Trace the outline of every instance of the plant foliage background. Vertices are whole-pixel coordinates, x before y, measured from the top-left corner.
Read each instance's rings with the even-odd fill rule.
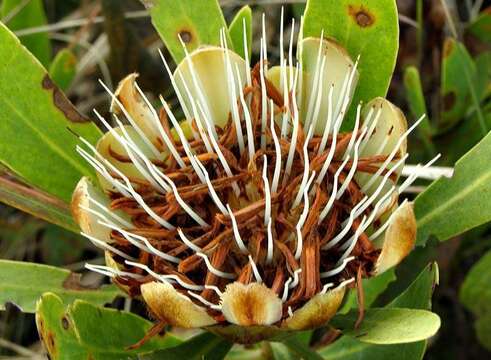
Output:
[[[364,283],[367,311],[361,329],[345,331],[342,336],[330,329],[299,334],[282,342],[261,343],[247,348],[233,345],[208,333],[174,331],[157,336],[136,351],[126,349],[142,338],[152,325],[140,303],[124,298],[121,292],[95,274],[83,272],[85,262],[104,263],[102,255],[78,235],[67,204],[76,181],[92,172],[75,152],[76,138],[68,129],[94,142],[102,134],[96,124],[87,121],[93,107],[104,114],[110,101],[97,80],[113,86],[129,72],[138,71],[142,87],[156,94],[168,95],[171,89],[156,49],[165,49],[175,60],[183,56],[180,45],[169,33],[186,24],[210,43],[218,42],[218,29],[228,24],[231,43],[241,42],[242,19],[258,35],[262,12],[266,14],[270,49],[277,50],[281,5],[286,15],[299,21],[305,9],[305,1],[178,0],[153,0],[157,4],[149,13],[138,0],[0,0],[0,202],[0,288],[0,358],[43,359],[47,350],[56,359],[180,359],[185,358],[228,359],[394,359],[482,359],[491,357],[491,116],[491,2],[479,0],[397,0],[310,0],[305,15],[305,35],[314,34],[323,27],[353,54],[362,54],[361,69],[370,69],[356,95],[359,100],[388,92],[388,98],[406,112],[410,124],[425,113],[429,115],[409,142],[412,164],[427,161],[437,153],[443,153],[437,165],[455,168],[453,178],[418,182],[406,196],[414,200],[418,225],[418,247],[399,267]],[[380,21],[372,32],[349,27],[345,11],[351,6],[368,6]],[[417,320],[421,310],[431,309],[441,317],[442,326],[431,339],[399,344],[412,333],[424,332],[428,324]],[[332,326],[347,329],[357,316],[355,295],[351,293]],[[399,29],[386,18],[396,4],[399,15]],[[252,36],[252,59],[259,58],[259,36]],[[187,9],[200,5],[200,16],[188,16]],[[396,326],[408,316],[415,329]],[[399,35],[399,53],[394,57]],[[45,67],[53,81],[46,80]],[[287,21],[284,32],[292,31]],[[19,38],[24,49],[10,31]]]

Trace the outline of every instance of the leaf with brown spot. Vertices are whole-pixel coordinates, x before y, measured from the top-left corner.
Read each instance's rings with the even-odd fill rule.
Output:
[[[474,98],[478,101],[481,92],[476,85],[480,82],[476,81],[482,75],[477,73],[477,67],[464,45],[451,38],[446,38],[443,48],[443,54],[441,70],[441,88],[440,92],[442,100],[442,110],[438,126],[440,132],[450,129],[464,119],[464,116],[473,102],[476,103]],[[478,107],[481,105],[477,102]]]
[[[360,27],[367,27],[373,25],[375,21],[375,18],[373,14],[367,9],[362,6],[364,5],[357,6],[353,5],[349,5],[348,7],[348,11],[349,15],[353,18]]]
[[[83,285],[80,281],[80,274],[74,274],[67,270],[51,266],[25,262],[21,262],[6,260],[0,260],[0,309],[4,309],[5,302],[11,302],[17,305],[25,312],[31,313],[35,311],[35,303],[43,293],[49,291],[56,294],[65,301],[70,302],[76,299],[83,299],[98,304],[104,304],[109,302],[122,293],[113,285],[108,285],[98,288],[91,287]]]
[[[93,123],[85,121],[61,91],[52,83],[45,70],[35,57],[24,48],[14,34],[0,23],[0,161],[27,182],[67,202],[70,200],[72,191],[80,178],[84,175],[93,175],[93,170],[76,151],[78,140],[69,130],[83,137],[92,143],[96,142],[101,133]]]
[[[101,308],[79,300],[72,304],[67,306],[59,297],[52,293],[45,293],[37,304],[36,311],[36,322],[40,336],[46,349],[53,360],[61,359],[80,360],[84,359],[102,360],[139,359],[141,355],[159,349],[177,346],[182,342],[171,334],[161,335],[157,334],[138,349],[128,350],[128,346],[143,338],[152,327],[150,322],[134,314],[113,309]]]
[[[303,33],[304,37],[319,37],[324,29],[324,36],[333,38],[346,48],[353,60],[360,54],[359,70],[360,77],[347,119],[352,119],[343,123],[345,129],[351,128],[354,122],[356,107],[360,101],[367,102],[378,96],[384,97],[387,92],[395,65],[398,49],[399,30],[397,9],[395,0],[338,0],[334,1],[316,0],[309,0],[305,11]]]
[[[220,30],[224,27],[229,46],[233,46],[229,37],[226,24],[218,2],[215,0],[202,0],[198,1],[190,0],[152,0],[150,5],[148,1],[142,1],[149,9],[153,24],[172,56],[175,62],[178,63],[184,58],[185,54],[179,38],[179,35],[185,44],[188,51],[190,52],[202,45],[220,45]]]

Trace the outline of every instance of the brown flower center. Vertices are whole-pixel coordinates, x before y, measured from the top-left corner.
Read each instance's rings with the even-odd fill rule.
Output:
[[[285,176],[282,166],[277,189],[270,194],[271,203],[270,216],[274,221],[268,230],[266,215],[267,190],[261,173],[267,160],[267,179],[273,179],[277,154],[270,123],[265,127],[266,147],[257,151],[250,160],[247,151],[239,152],[236,129],[231,114],[225,128],[216,128],[219,146],[234,175],[228,176],[215,153],[209,153],[203,140],[192,140],[189,144],[208,173],[209,179],[222,203],[230,205],[244,248],[237,241],[232,217],[220,210],[191,164],[180,141],[174,144],[187,166],[182,169],[170,155],[165,162],[154,162],[175,184],[179,195],[208,226],[198,225],[195,220],[184,211],[174,193],[161,193],[146,181],[131,179],[145,202],[159,216],[175,226],[176,230],[165,229],[158,223],[132,198],[125,197],[119,193],[112,193],[111,208],[122,210],[131,217],[133,228],[127,230],[147,238],[153,247],[182,260],[177,264],[136,248],[117,231],[111,232],[115,247],[136,258],[139,262],[160,274],[177,275],[183,282],[194,285],[215,285],[223,291],[229,282],[238,281],[246,284],[257,280],[254,267],[260,272],[263,283],[282,297],[289,278],[296,272],[299,281],[291,289],[284,304],[284,317],[289,306],[294,310],[323,289],[325,281],[320,275],[334,268],[345,251],[341,242],[329,248],[325,246],[341,231],[352,210],[365,196],[354,179],[349,180],[343,195],[335,199],[327,216],[321,219],[321,213],[332,196],[332,185],[337,172],[340,185],[345,183],[354,162],[348,160],[340,172],[341,158],[353,137],[357,140],[362,134],[358,132],[338,134],[335,140],[330,136],[323,151],[318,151],[323,138],[313,135],[307,146],[309,172],[320,172],[330,151],[334,147],[334,157],[323,180],[319,183],[313,182],[309,190],[310,202],[301,231],[301,253],[297,254],[299,238],[295,228],[304,209],[304,201],[296,201],[304,176],[305,165],[304,148],[306,135],[301,126],[296,141],[294,159],[289,176]],[[339,283],[360,273],[365,276],[370,273],[379,254],[363,230],[350,254],[356,257],[341,271],[328,278],[328,282]],[[252,86],[242,89],[249,102],[255,144],[261,144],[261,84],[258,65],[251,72]],[[355,165],[357,172],[374,174],[387,156],[360,157]],[[286,111],[282,96],[272,83],[266,81],[267,100],[273,100],[277,114]],[[154,280],[149,275],[140,280],[117,278],[121,282],[130,286],[130,293],[138,295],[140,284]],[[369,216],[374,209],[369,205],[353,222],[346,236],[350,237],[356,233],[363,215]],[[282,162],[287,158],[291,139],[283,136],[279,141]],[[218,295],[207,287],[199,294],[207,300],[217,304]],[[208,265],[206,259],[182,241],[178,229],[210,260]],[[125,264],[124,259],[114,258],[130,272],[145,275],[142,269]],[[170,128],[164,111],[159,116],[164,129],[170,134]],[[119,161],[132,162],[126,156],[111,150],[111,155]],[[185,295],[188,291],[176,282],[174,287]],[[232,275],[228,277],[219,276],[209,268]],[[209,310],[219,320],[223,320],[217,311]],[[242,119],[243,110],[238,100],[239,113]],[[275,124],[276,135],[280,133],[279,126]],[[246,129],[243,121],[243,134]]]

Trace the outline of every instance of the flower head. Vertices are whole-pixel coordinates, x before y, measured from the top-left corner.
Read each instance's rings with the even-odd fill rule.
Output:
[[[162,107],[158,112],[137,85],[135,73],[122,80],[112,98],[111,110],[116,124],[114,128],[96,112],[108,131],[95,147],[85,141],[77,150],[97,171],[99,186],[83,177],[73,196],[73,212],[85,236],[106,251],[107,266],[87,265],[90,269],[109,276],[132,296],[141,296],[157,319],[179,327],[212,327],[215,331],[227,333],[225,325],[268,326],[289,330],[310,329],[324,324],[337,312],[347,287],[353,287],[356,278],[367,277],[383,272],[404,258],[414,246],[416,228],[412,205],[406,201],[398,206],[398,196],[415,178],[410,178],[398,187],[397,181],[407,155],[406,137],[418,123],[409,128],[401,111],[385,99],[377,98],[366,104],[358,104],[353,131],[342,131],[358,78],[357,64],[337,42],[322,37],[299,40],[297,63],[292,59],[292,38],[286,57],[281,50],[279,66],[268,67],[266,43],[263,36],[260,61],[254,66],[229,49],[224,40],[221,47],[202,47],[188,54],[172,73],[162,57],[179,102],[173,111],[161,96]]]

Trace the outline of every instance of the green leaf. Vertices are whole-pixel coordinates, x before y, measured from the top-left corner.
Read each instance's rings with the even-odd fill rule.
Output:
[[[353,338],[347,336],[343,336],[333,344],[317,352],[325,359],[334,360],[376,360],[387,359],[410,360],[422,360],[426,346],[425,342],[421,343],[389,345],[374,345],[361,342]],[[414,347],[411,349],[406,349],[410,346]]]
[[[182,341],[169,334],[163,336],[157,335],[136,350],[127,350],[127,348],[142,339],[152,326],[150,322],[134,314],[113,309],[97,307],[82,301],[77,301],[72,305],[66,307],[60,298],[52,293],[45,293],[37,304],[36,313],[36,320],[38,331],[49,354],[51,359],[68,359],[72,360],[85,359],[101,360],[132,359],[139,359],[140,354],[154,350],[178,345]]]
[[[32,188],[13,180],[10,175],[0,175],[0,201],[8,205],[16,208],[49,222],[60,226],[77,233],[79,230],[73,219],[69,208],[67,204],[59,199],[38,189]]]
[[[284,338],[281,343],[277,342],[270,342],[269,344],[272,357],[276,360],[310,359],[315,360],[322,359],[315,351],[309,347],[310,342],[313,334],[313,330],[308,330],[306,331],[302,331],[296,332],[291,335]]]
[[[339,328],[344,329],[343,334],[354,337],[363,342],[374,344],[394,344],[409,343],[427,339],[435,334],[440,326],[440,319],[437,314],[431,312],[426,310],[398,308],[373,308],[367,309],[362,324],[355,330],[354,325],[358,317],[358,311],[352,311],[345,315],[337,315],[331,321],[331,325]]]
[[[162,359],[171,360],[179,360],[183,359],[190,360],[222,360],[229,351],[233,344],[218,336],[212,334],[208,332],[205,332],[194,337],[178,346],[162,350],[157,351],[147,355],[141,356],[141,360],[158,360]]]
[[[42,0],[29,0],[27,3],[23,0],[3,0],[1,7],[1,12],[0,17],[12,31],[21,30],[27,28],[40,26],[48,24]],[[45,67],[50,63],[52,50],[50,40],[47,32],[40,32],[40,33],[24,36],[21,39],[22,44],[26,46]]]
[[[430,235],[435,235],[441,242],[491,220],[491,173],[491,132],[478,144],[455,164],[455,171],[452,178],[441,178],[433,183],[415,199],[415,212],[418,228],[417,244],[423,245]]]
[[[363,279],[362,282],[364,294],[364,304],[366,308],[369,308],[381,293],[386,290],[390,283],[396,280],[395,271],[393,268],[383,273],[374,277],[368,278]],[[344,314],[348,312],[349,310],[358,308],[357,300],[356,289],[350,291],[347,297],[343,306],[338,312]]]
[[[406,98],[412,115],[415,120],[420,118],[421,116],[425,115],[425,117],[418,127],[421,139],[430,155],[434,154],[435,150],[431,140],[432,132],[432,128],[427,115],[428,113],[426,106],[419,72],[417,68],[413,66],[409,66],[404,73],[404,85],[406,93]]]
[[[423,115],[428,113],[426,106],[422,88],[419,70],[415,66],[410,66],[405,69],[404,76],[404,87],[405,85],[406,96],[410,110],[414,118],[417,119]],[[418,126],[424,128],[423,130],[429,134],[431,133],[431,128],[428,122],[422,121],[424,122]]]
[[[469,107],[469,103],[473,100],[476,91],[474,83],[477,73],[476,65],[464,45],[451,38],[447,38],[444,43],[442,64],[441,71],[441,86],[442,110],[438,125],[441,132],[447,130],[463,119],[464,115]],[[479,102],[475,106],[479,107]]]
[[[163,336],[156,336],[150,339],[136,350],[127,351],[126,348],[138,342],[143,338],[153,325],[152,323],[132,313],[125,312],[114,309],[102,308],[78,299],[69,308],[70,317],[77,329],[77,337],[81,345],[96,352],[105,353],[105,352],[114,353],[122,352],[126,355],[138,353],[146,353],[155,350],[179,345],[180,341],[171,335]]]
[[[236,53],[245,59],[244,46],[244,21],[245,23],[247,46],[248,52],[247,56],[250,58],[251,57],[252,35],[252,11],[250,7],[246,5],[237,12],[229,26],[229,32],[232,43]]]
[[[152,22],[173,58],[177,64],[184,58],[185,53],[179,39],[179,35],[186,44],[186,48],[190,52],[201,45],[220,45],[220,30],[228,28],[217,0],[202,0],[198,1],[192,0],[141,0],[150,11]],[[226,29],[227,43],[232,44],[227,30]]]
[[[76,74],[77,59],[74,53],[70,49],[66,48],[58,52],[50,66],[49,71],[50,76],[54,82],[61,90],[66,91],[70,86]]]
[[[442,165],[446,165],[453,166],[456,162],[481,141],[483,137],[482,133],[478,130],[480,127],[480,121],[477,114],[475,113],[469,116],[463,121],[458,124],[453,130],[444,134],[446,135],[437,137],[435,142],[442,153]],[[487,106],[490,108],[483,107],[483,114],[487,127],[491,129],[491,103]]]
[[[459,296],[461,301],[475,316],[475,327],[478,338],[482,345],[491,351],[491,290],[490,286],[491,282],[491,250],[489,250],[471,269],[467,275],[460,290]]]
[[[291,354],[294,354],[298,356],[297,358],[308,360],[318,360],[322,358],[317,352],[309,347],[309,341],[305,340],[310,340],[311,334],[312,336],[312,331],[307,331],[302,333],[308,336],[306,339],[303,339],[301,335],[295,335],[288,337],[282,341],[285,346],[289,349]]]
[[[360,101],[367,102],[378,96],[385,97],[392,77],[397,57],[399,32],[397,7],[395,0],[339,0],[335,1],[315,0],[308,0],[304,16],[303,37],[320,37],[322,29],[324,32],[324,36],[333,38],[346,48],[354,60],[360,55],[359,70],[360,76],[345,126],[352,127],[354,120],[354,112]]]
[[[0,260],[0,310],[3,310],[6,302],[12,302],[21,308],[23,312],[31,313],[35,311],[35,304],[42,294],[48,291],[55,293],[66,302],[71,302],[77,299],[83,299],[98,304],[104,304],[110,302],[121,293],[117,287],[113,285],[107,285],[97,289],[87,287],[80,283],[80,275],[73,273],[68,270],[46,265],[24,262],[5,260]]]
[[[269,344],[272,357],[272,359],[277,360],[297,360],[298,358],[285,344],[281,343],[277,343],[271,342]]]
[[[95,143],[101,134],[95,125],[79,114],[65,96],[53,83],[40,63],[20,44],[18,39],[0,22],[0,161],[30,184],[60,198],[65,201],[69,201],[75,185],[83,175],[93,175],[93,170],[77,153],[75,148],[79,140],[68,129],[84,137],[91,143]]]
[[[364,343],[348,336],[344,336],[332,344],[320,350],[319,354],[328,359],[359,360],[397,359],[406,360],[418,360],[422,359],[426,348],[426,341],[422,341],[406,344],[382,345],[376,345]],[[438,268],[435,262],[426,267],[410,285],[407,289],[389,304],[388,307],[403,307],[422,309],[431,309],[431,297],[435,284],[438,283]]]
[[[431,310],[431,299],[435,287],[439,282],[439,271],[437,263],[435,262],[428,265],[407,288],[407,289],[386,306],[390,308],[405,308],[418,309]]]
[[[480,13],[478,17],[468,25],[467,31],[475,36],[482,41],[491,43],[491,7],[488,7]]]
[[[52,293],[47,293],[42,296],[36,307],[36,324],[39,335],[44,344],[47,351],[51,359],[56,360],[60,359],[83,360],[88,359],[87,352],[79,343],[76,337],[75,329],[67,316],[65,312],[65,306],[59,297]]]

